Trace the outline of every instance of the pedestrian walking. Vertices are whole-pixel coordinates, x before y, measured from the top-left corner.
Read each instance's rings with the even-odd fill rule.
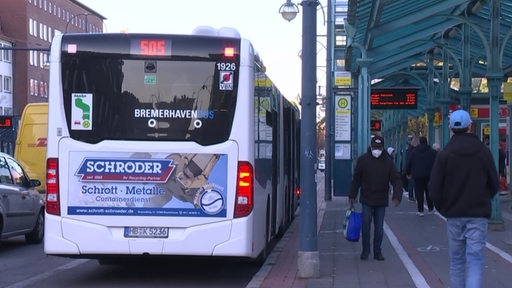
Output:
[[[362,205],[362,251],[360,257],[361,260],[367,260],[371,251],[370,245],[371,224],[373,220],[374,227],[373,248],[374,259],[381,261],[385,260],[384,259],[381,248],[384,232],[383,225],[386,208],[389,204],[388,186],[391,181],[393,188],[392,202],[396,207],[401,202],[402,196],[402,185],[399,174],[391,158],[384,149],[384,139],[380,136],[374,136],[371,140],[371,144],[367,152],[360,156],[357,160],[353,175],[349,197],[350,204],[353,205],[359,193],[359,201]]]
[[[414,138],[412,136],[408,137],[407,146],[405,153],[405,164],[403,168],[403,172],[405,176],[405,179],[407,179],[407,183],[406,187],[403,187],[407,190],[408,194],[408,197],[409,201],[414,202],[416,201],[415,196],[414,190],[415,184],[414,179],[410,177],[407,175],[406,170],[407,163],[411,157],[411,155],[414,149],[415,149],[415,145],[413,145]]]
[[[407,175],[414,180],[414,187],[417,206],[417,216],[424,216],[424,201],[426,200],[429,212],[433,212],[434,206],[432,201],[428,193],[428,185],[432,168],[437,152],[428,145],[427,137],[420,137],[418,146],[413,150],[409,159],[408,160],[406,170]]]
[[[475,134],[469,132],[472,122],[468,113],[463,110],[457,110],[452,113],[449,120],[450,127],[454,134],[446,146],[438,154],[432,170],[430,182],[430,195],[438,212],[446,218],[450,260],[450,288],[467,287],[481,287],[484,264],[484,249],[486,244],[488,224],[488,219],[491,215],[491,200],[498,191],[498,176],[497,169],[489,149],[478,138]]]

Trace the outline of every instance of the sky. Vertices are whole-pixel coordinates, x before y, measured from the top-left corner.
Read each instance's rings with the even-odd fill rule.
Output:
[[[104,31],[113,33],[122,31],[142,33],[190,34],[197,26],[211,26],[215,28],[226,27],[236,28],[242,37],[251,41],[267,69],[267,74],[285,97],[294,99],[301,93],[301,62],[300,55],[302,43],[302,7],[298,6],[300,11],[296,18],[289,22],[283,19],[278,10],[287,0],[258,0],[254,1],[242,0],[152,0],[138,1],[116,0],[77,0],[106,18],[105,22]],[[321,10],[317,15],[319,22],[316,34],[325,34]],[[325,58],[316,61],[318,66],[325,65]],[[325,81],[323,76],[317,81]],[[324,53],[319,50],[319,55]]]

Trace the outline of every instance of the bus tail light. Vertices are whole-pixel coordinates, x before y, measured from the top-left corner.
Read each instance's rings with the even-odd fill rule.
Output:
[[[244,217],[248,215],[252,212],[254,203],[254,182],[254,178],[253,169],[250,163],[246,162],[239,162],[238,165],[237,188],[235,200],[234,218]]]
[[[59,197],[58,174],[58,158],[47,158],[47,172],[46,181],[47,185],[46,190],[46,212],[49,214],[60,215],[60,201]]]

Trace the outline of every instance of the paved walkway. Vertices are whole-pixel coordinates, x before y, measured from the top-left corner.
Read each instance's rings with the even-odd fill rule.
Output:
[[[297,216],[293,223],[257,274],[247,286],[247,288],[263,287],[268,288],[314,288],[337,287],[369,288],[380,287],[448,287],[449,279],[449,261],[445,219],[440,214],[428,214],[423,217],[416,216],[416,203],[407,201],[407,194],[399,207],[388,207],[385,220],[385,235],[382,247],[385,261],[376,261],[372,257],[367,261],[360,261],[361,243],[349,242],[343,238],[342,229],[344,214],[349,205],[346,197],[333,197],[332,201],[323,202],[323,180],[318,186],[318,217],[319,223],[318,244],[320,256],[320,277],[307,279],[298,278],[297,259],[300,235],[299,227],[300,215]],[[512,282],[512,205],[511,196],[507,194],[499,197],[505,231],[489,231],[486,253],[486,267],[484,273],[484,287],[509,287]]]

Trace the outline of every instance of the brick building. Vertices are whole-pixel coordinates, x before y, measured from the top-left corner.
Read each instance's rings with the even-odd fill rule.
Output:
[[[48,58],[49,49],[54,36],[59,33],[73,32],[96,33],[103,32],[103,22],[106,18],[78,1],[72,0],[0,0],[0,50],[0,96],[0,115],[12,115],[17,116],[21,114],[26,104],[36,102],[47,102],[48,94],[49,72],[45,64]]]

